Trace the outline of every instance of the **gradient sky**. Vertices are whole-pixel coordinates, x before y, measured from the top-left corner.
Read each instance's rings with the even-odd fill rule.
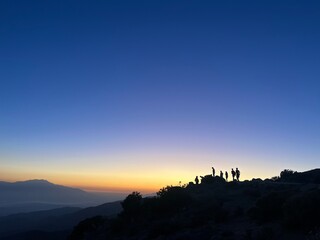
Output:
[[[186,0],[124,1],[89,1],[77,0],[46,1],[2,0],[0,7],[0,180],[11,181],[39,178],[66,185],[98,190],[119,191],[139,190],[145,192],[157,190],[164,185],[190,182],[197,175],[210,174],[212,165],[218,170],[229,170],[233,167],[239,167],[242,172],[242,179],[273,177],[286,168],[301,171],[319,167],[320,151],[320,3],[316,1],[190,1]]]

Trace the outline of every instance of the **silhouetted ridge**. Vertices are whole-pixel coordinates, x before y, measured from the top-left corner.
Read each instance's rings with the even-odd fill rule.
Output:
[[[46,240],[46,236],[50,236],[50,233],[56,232],[60,232],[60,238],[53,238],[58,240],[65,239],[75,225],[84,219],[93,217],[98,215],[107,216],[115,216],[122,210],[120,202],[118,200],[117,202],[107,203],[95,207],[83,208],[67,207],[43,211],[39,211],[27,213],[21,213],[3,217],[0,217],[0,239],[7,239],[4,237],[8,235],[8,239],[26,239],[22,237],[29,231],[28,235],[33,236],[30,232],[41,232],[43,236],[42,240]]]
[[[287,169],[283,171],[282,171],[280,175],[280,179],[279,180],[283,182],[298,183],[309,183],[320,184],[320,169],[315,169],[303,172],[297,172]]]
[[[84,220],[77,225],[70,236],[69,240],[92,239],[115,239],[119,240],[132,239],[167,239],[171,240],[188,239],[215,239],[222,240],[245,239],[249,240],[276,239],[288,240],[303,239],[319,239],[320,233],[320,187],[316,182],[320,173],[320,168],[306,172],[298,173],[291,170],[284,170],[279,177],[264,180],[256,179],[249,181],[238,181],[238,176],[234,181],[228,182],[222,177],[207,175],[201,178],[201,183],[193,182],[183,186],[168,186],[161,189],[155,197],[142,198],[140,192],[133,192],[122,202],[123,210],[116,218],[95,217]]]
[[[56,185],[44,179],[32,179],[30,180],[22,181],[18,181],[14,183],[21,184],[39,184],[52,185]]]

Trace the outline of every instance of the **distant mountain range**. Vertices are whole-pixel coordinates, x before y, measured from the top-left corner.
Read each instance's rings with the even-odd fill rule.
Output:
[[[98,205],[104,203],[123,199],[128,194],[116,193],[93,193],[84,191],[80,189],[57,185],[44,180],[28,180],[30,181],[13,182],[15,183],[5,182],[0,182],[0,216],[6,216],[6,215],[24,212],[47,210],[64,207],[85,207]]]

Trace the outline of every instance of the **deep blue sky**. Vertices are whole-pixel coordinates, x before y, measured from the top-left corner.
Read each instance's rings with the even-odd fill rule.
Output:
[[[0,5],[0,160],[3,165],[1,173],[4,179],[36,177],[58,179],[57,172],[64,178],[75,172],[95,175],[99,169],[110,175],[123,171],[136,172],[136,165],[147,165],[149,170],[160,169],[157,175],[174,174],[177,169],[165,170],[171,162],[187,177],[210,171],[211,165],[227,169],[238,165],[250,177],[264,173],[264,177],[275,175],[285,167],[301,170],[318,167],[320,151],[320,4],[315,1],[113,1],[27,1],[2,0]]]

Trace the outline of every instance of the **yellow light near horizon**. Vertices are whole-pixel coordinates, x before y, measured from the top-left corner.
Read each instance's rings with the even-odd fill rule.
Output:
[[[171,174],[164,175],[160,175],[156,174],[146,176],[146,175],[131,176],[117,175],[112,176],[108,175],[94,174],[82,175],[78,177],[70,177],[70,175],[60,178],[61,183],[89,190],[110,191],[123,191],[127,192],[130,191],[153,192],[158,191],[159,189],[168,185],[178,185],[180,180],[183,184],[193,180],[188,176],[186,176],[177,178]],[[56,183],[58,180],[56,178]],[[81,179],[81,181],[78,180]]]
[[[126,192],[139,191],[143,193],[152,193],[157,191],[163,187],[170,185],[178,185],[180,181],[184,184],[194,180],[195,176],[193,173],[188,173],[184,175],[173,171],[166,174],[167,175],[157,174],[153,174],[133,176],[124,176],[110,175],[98,173],[43,173],[42,175],[34,174],[22,174],[23,177],[16,178],[15,180],[41,179],[46,179],[51,182],[57,184],[73,187],[75,187],[91,191],[99,191],[122,192]],[[247,175],[243,174],[241,180],[245,180]],[[229,176],[229,180],[232,178]]]
[[[235,162],[227,159],[237,159],[231,156],[219,157],[211,155],[198,154],[187,156],[183,155],[167,156],[137,156],[129,158],[130,161],[122,161],[123,156],[116,158],[114,156],[115,161],[110,164],[110,161],[98,159],[78,161],[77,165],[65,159],[63,165],[61,159],[57,162],[46,163],[38,161],[33,164],[23,165],[14,165],[4,162],[0,171],[1,180],[10,181],[20,181],[32,179],[45,179],[53,183],[90,190],[101,191],[114,191],[121,192],[140,191],[144,193],[156,192],[161,188],[170,185],[178,185],[181,180],[182,185],[194,180],[195,176],[203,176],[211,173],[211,167],[215,166],[217,175],[221,169],[230,173],[231,167],[239,167],[241,174],[241,180],[256,178],[265,178],[275,176],[282,170],[280,166],[277,166],[277,170],[267,168],[267,163],[256,162],[251,159],[239,159]],[[229,174],[229,181],[231,178],[231,174]],[[195,161],[200,158],[202,161]]]
[[[51,171],[32,168],[32,169],[15,168],[17,169],[3,169],[0,173],[3,180],[12,182],[17,181],[21,181],[33,179],[45,179],[53,183],[90,190],[105,191],[117,191],[121,192],[140,191],[146,193],[158,191],[159,189],[168,185],[177,185],[179,182],[186,183],[191,180],[187,173],[177,172],[171,170],[161,171],[141,171],[131,175],[127,172],[115,172],[112,174],[100,171],[95,172],[77,171],[77,172],[68,170],[63,172],[59,171]]]

